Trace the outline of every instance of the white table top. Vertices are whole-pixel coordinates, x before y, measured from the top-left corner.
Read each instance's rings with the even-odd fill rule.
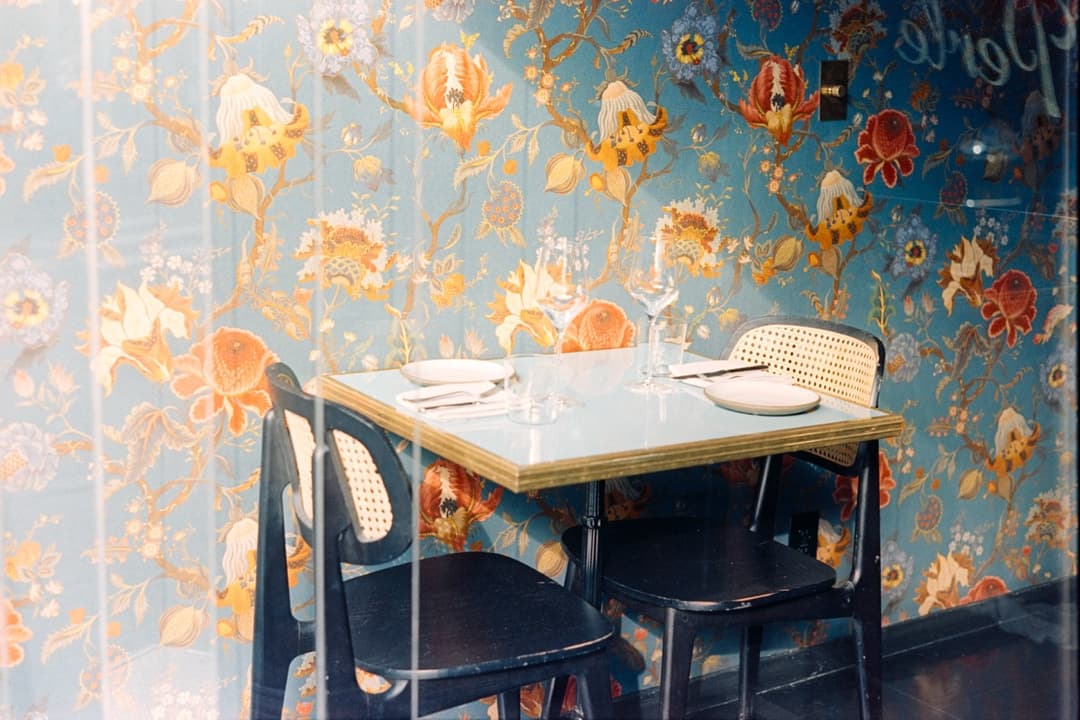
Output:
[[[561,374],[567,379],[569,393],[580,401],[578,406],[566,408],[554,424],[534,426],[513,423],[504,415],[471,419],[433,420],[401,405],[395,398],[400,392],[417,387],[395,370],[323,376],[322,395],[360,411],[381,426],[516,492],[717,462],[893,436],[903,429],[902,417],[885,411],[863,408],[826,397],[817,409],[796,415],[768,416],[746,414],[723,409],[706,398],[701,388],[671,381],[676,390],[666,395],[632,393],[625,385],[637,378],[634,348],[564,354]]]

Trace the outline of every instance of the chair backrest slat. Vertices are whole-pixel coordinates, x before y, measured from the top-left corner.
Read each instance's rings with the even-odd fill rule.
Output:
[[[327,507],[327,517],[342,517],[341,524],[349,529],[340,538],[340,555],[344,562],[361,565],[381,564],[396,559],[411,544],[411,490],[402,464],[384,431],[359,414],[332,401],[314,397],[303,390],[292,371],[280,362],[267,369],[272,402],[284,418],[288,438],[280,438],[293,496],[293,507],[302,536],[311,544],[315,514],[313,460],[320,445],[329,449],[325,483],[335,483],[348,508]],[[318,442],[315,428],[321,425],[323,442]]]

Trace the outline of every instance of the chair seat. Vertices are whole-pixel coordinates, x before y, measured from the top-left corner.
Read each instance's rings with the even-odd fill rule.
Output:
[[[719,613],[762,606],[820,592],[836,583],[834,569],[801,552],[740,527],[717,526],[695,517],[627,520],[606,523],[602,529],[604,591],[624,601],[694,612]],[[572,560],[580,563],[582,528],[576,525],[563,533],[563,547]]]
[[[420,564],[418,667],[412,670],[411,566],[407,563],[349,580],[346,586],[356,666],[391,680],[451,678],[523,667],[580,656],[600,649],[614,634],[610,622],[593,607],[537,571],[507,556],[484,552],[465,552],[421,559]]]

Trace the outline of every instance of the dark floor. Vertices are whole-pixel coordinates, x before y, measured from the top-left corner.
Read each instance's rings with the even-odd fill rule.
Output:
[[[1077,611],[1074,597],[1063,597],[1060,601],[989,606],[979,611],[980,618],[967,617],[964,622],[944,623],[917,631],[886,632],[883,707],[885,719],[939,720],[966,719],[1043,720],[1074,720],[1078,718]],[[758,695],[754,716],[763,720],[814,720],[858,718],[855,674],[850,665],[843,669],[807,680],[791,682]],[[700,687],[691,693],[692,719],[724,720],[736,717],[736,708],[730,699],[733,689],[728,681],[723,687]],[[627,704],[616,708],[621,716],[656,718],[655,698],[644,698],[632,708]],[[767,672],[784,673],[784,667],[762,668],[762,685],[769,686]],[[793,669],[794,678],[815,674]]]

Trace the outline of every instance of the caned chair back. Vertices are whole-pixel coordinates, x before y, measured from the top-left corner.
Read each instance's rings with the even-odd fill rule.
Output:
[[[287,475],[292,494],[292,504],[301,534],[310,545],[313,533],[315,472],[321,454],[315,438],[320,431],[326,439],[324,450],[327,461],[323,463],[327,493],[327,522],[339,525],[341,560],[351,564],[367,565],[388,562],[400,556],[411,543],[411,490],[401,462],[384,432],[365,418],[331,401],[316,398],[304,392],[289,366],[278,362],[266,370],[274,409],[280,414],[278,427],[285,426],[278,438],[280,466]],[[338,496],[338,490],[346,508],[329,501]]]
[[[777,316],[756,319],[743,325],[733,334],[726,357],[747,362],[767,364],[771,372],[788,376],[794,379],[795,384],[862,407],[876,407],[884,368],[885,349],[880,340],[870,333],[838,323],[798,317]],[[837,472],[851,472],[861,466],[861,444],[850,443],[806,452],[811,459]]]

